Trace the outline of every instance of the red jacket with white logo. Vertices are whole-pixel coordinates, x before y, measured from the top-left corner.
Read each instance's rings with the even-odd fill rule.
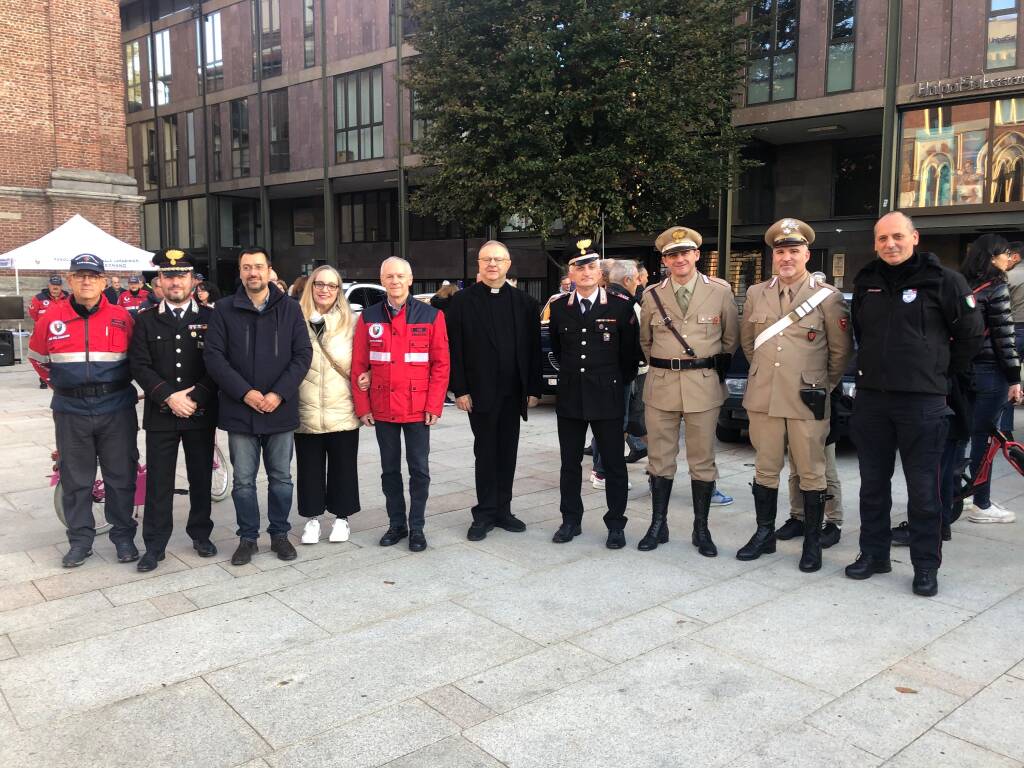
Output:
[[[118,304],[130,312],[133,313],[137,312],[150,295],[149,291],[144,288],[135,293],[130,290],[123,291],[118,299]]]
[[[448,385],[450,368],[448,338],[443,314],[431,306],[410,297],[401,311],[392,318],[386,300],[364,310],[357,324],[354,336],[351,371],[352,391],[356,414],[359,418],[371,412],[375,420],[397,423],[424,422],[426,413],[441,415]],[[365,371],[371,371],[370,391],[360,391],[357,378]]]
[[[67,299],[69,294],[63,290],[60,297],[56,299],[52,298],[48,290],[44,290],[34,296],[30,302],[29,309],[30,318],[34,321],[38,321],[55,303],[63,301]]]
[[[99,302],[86,316],[80,315],[71,299],[52,305],[42,320],[36,324],[29,343],[29,357],[38,374],[55,390],[51,406],[54,411],[87,415],[112,412],[124,407],[134,407],[137,395],[132,385],[127,353],[134,320],[124,307],[112,305],[101,295]]]

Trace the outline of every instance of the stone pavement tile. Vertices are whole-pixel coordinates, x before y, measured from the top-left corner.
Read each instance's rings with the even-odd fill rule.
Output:
[[[211,564],[167,574],[161,573],[162,568],[158,568],[155,577],[103,589],[103,594],[116,606],[149,599],[215,583],[232,581],[232,576],[216,565]]]
[[[929,685],[905,673],[886,671],[841,696],[806,719],[807,723],[881,758],[889,758],[905,747],[962,704],[965,699]]]
[[[1020,768],[1021,763],[944,733],[938,730],[930,730],[885,764],[887,768],[962,768]]]
[[[732,578],[691,593],[666,603],[665,607],[708,624],[717,622],[774,599],[783,593],[778,590],[751,579],[741,578]]]
[[[0,586],[0,614],[35,604],[44,602],[46,600],[32,582],[22,582]]]
[[[31,727],[77,712],[97,707],[293,645],[323,638],[324,632],[268,596],[260,596],[169,618],[0,663],[0,688],[21,725]],[[69,687],[68,680],[73,676],[77,684]]]
[[[570,638],[571,643],[613,663],[621,662],[682,638],[703,627],[703,623],[682,616],[666,608],[654,607],[612,622],[586,633]]]
[[[53,557],[47,562],[40,563],[30,557],[27,552],[11,552],[4,554],[0,554],[0,587],[29,581],[65,572],[60,563],[61,553],[52,547],[47,547]]]
[[[553,643],[593,629],[664,601],[707,585],[709,580],[634,551],[620,550],[616,556],[579,561],[530,574],[514,582],[470,593],[455,601],[540,643]],[[551,546],[573,546],[578,540],[568,544]]]
[[[911,656],[904,659],[891,667],[891,672],[912,677],[925,684],[965,699],[972,697],[985,686],[981,684],[964,679],[953,673],[937,670],[915,659]]]
[[[266,757],[272,768],[369,768],[385,764],[392,760],[457,733],[459,728],[452,722],[421,702],[414,700],[384,709],[340,726]],[[316,715],[311,712],[311,718],[317,720]]]
[[[807,726],[798,724],[773,735],[750,752],[727,764],[726,768],[820,768],[825,765],[831,768],[872,768],[881,764],[881,759],[839,739]]]
[[[77,768],[88,765],[101,765],[105,768],[136,768],[141,765],[151,768],[206,768],[235,766],[266,750],[266,745],[202,680],[190,680],[137,697],[116,703],[101,710],[72,716],[61,721],[59,727],[44,726],[20,732],[0,741],[0,765],[22,768]]]
[[[959,609],[915,596],[907,591],[895,591],[885,582],[877,586],[839,577],[807,586],[699,631],[692,637],[839,696],[967,620],[970,615]],[[795,649],[799,649],[800,665],[793,664]],[[871,627],[870,632],[857,629]]]
[[[982,691],[936,726],[939,730],[973,744],[1019,761],[1024,761],[1024,680],[1010,676],[1003,676]]]
[[[0,635],[0,661],[12,658],[18,655],[18,652],[7,635]]]
[[[0,613],[0,635],[36,626],[44,625],[70,618],[87,615],[110,607],[110,603],[98,590],[61,599],[28,605],[24,607]]]
[[[179,615],[196,610],[197,606],[184,595],[178,592],[174,592],[153,597],[148,602],[155,607],[163,616],[168,617]]]
[[[528,525],[527,530],[521,533],[509,533],[497,528],[482,541],[468,543],[471,547],[515,563],[531,571],[585,559],[603,558],[613,554],[605,547],[606,528],[603,532],[591,521],[584,521],[585,533],[570,543],[559,545],[552,543],[551,538],[560,523],[560,519],[547,524]]]
[[[461,736],[455,735],[434,743],[386,764],[386,768],[503,768],[503,764],[498,761]]]
[[[65,530],[55,521],[53,527],[37,530],[27,530],[28,526],[20,526],[7,533],[0,533],[0,554],[9,553],[20,553],[31,548],[37,548],[43,545],[63,543],[67,542]],[[59,563],[60,555],[55,556],[55,562]]]
[[[919,662],[935,669],[981,685],[987,685],[1024,658],[1024,644],[1010,640],[1024,636],[1024,592],[1006,599],[932,642],[912,656],[911,660]]]
[[[838,573],[844,579],[843,569],[855,559],[855,553],[849,557],[839,555],[834,547],[824,551],[822,569],[813,573],[803,573],[798,568],[799,557],[802,550],[802,540],[798,539],[779,543],[776,555],[763,556],[754,563],[755,567],[746,570],[741,576],[746,579],[782,592],[790,592],[818,583],[834,579]]]
[[[247,575],[185,590],[183,594],[195,607],[204,608],[272,591],[308,580],[310,578],[293,568],[283,568]]]
[[[521,768],[618,768],[622,766],[719,766],[738,756],[766,734],[764,723],[770,721],[774,730],[795,723],[831,698],[824,693],[689,640],[682,640],[670,646],[664,646],[548,696],[466,730],[463,735],[502,762]]]
[[[262,735],[277,748],[312,736],[334,723],[339,724],[444,685],[537,649],[534,643],[451,603],[444,603],[344,633],[325,641],[278,653],[206,675],[209,682]],[[295,713],[308,713],[309,717],[296,717]]]
[[[381,563],[360,571],[307,582],[274,593],[279,600],[321,626],[335,633],[457,596],[486,589],[490,585],[499,584],[521,576],[525,571],[516,565],[468,547],[453,546]]]
[[[467,728],[494,716],[494,711],[453,685],[445,685],[422,694],[418,698],[454,722],[461,728]]]
[[[101,609],[87,612],[80,615],[13,632],[10,636],[20,654],[24,655],[106,634],[158,620],[165,617],[156,607],[147,603]]]
[[[36,585],[47,600],[51,600],[151,578],[162,577],[171,573],[188,570],[186,565],[169,554],[158,570],[145,573],[138,572],[134,563],[125,564],[117,563],[102,564],[92,568],[75,569],[53,576],[36,580]]]
[[[608,662],[568,643],[560,643],[541,649],[522,657],[477,673],[456,682],[456,686],[495,712],[505,712],[552,693],[580,680],[588,678],[610,666]]]
[[[328,550],[323,557],[316,559],[308,559],[303,556],[306,549],[300,550],[300,558],[291,564],[293,568],[311,578],[327,577],[361,569],[383,562],[409,556],[416,553],[410,553],[407,546],[380,547],[378,541],[384,529],[375,529],[371,540],[359,546],[352,544],[342,544],[316,548]]]

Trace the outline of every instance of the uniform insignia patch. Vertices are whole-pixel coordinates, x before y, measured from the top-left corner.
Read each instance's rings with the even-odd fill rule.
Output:
[[[369,326],[368,333],[371,338],[377,339],[382,337],[383,333],[383,328],[382,324],[378,323],[374,323]]]
[[[970,309],[976,309],[976,301],[974,295],[968,295],[964,297],[965,301],[967,305]]]
[[[816,336],[817,335],[815,331],[808,331],[807,334],[807,338],[808,340],[813,342],[815,340]]]
[[[59,320],[55,320],[49,324],[49,332],[53,335],[58,336],[64,334],[66,330],[66,326],[64,322]]]
[[[848,317],[841,317],[838,319],[838,323],[841,329],[845,332],[848,327]]]
[[[913,302],[917,296],[917,289],[905,289],[902,293],[902,298],[903,302],[908,304]]]

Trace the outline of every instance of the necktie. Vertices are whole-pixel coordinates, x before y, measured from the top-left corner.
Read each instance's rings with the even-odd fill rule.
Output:
[[[590,310],[593,302],[589,299],[583,298],[580,303],[582,310],[582,315],[586,315]]]
[[[784,290],[782,300],[782,308],[784,313],[787,314],[791,311],[793,302],[793,290],[788,288]]]
[[[684,317],[687,311],[690,299],[690,292],[685,288],[676,291],[675,293],[678,305]]]
[[[176,320],[176,321],[181,322],[183,315],[183,308],[176,308],[172,310]]]

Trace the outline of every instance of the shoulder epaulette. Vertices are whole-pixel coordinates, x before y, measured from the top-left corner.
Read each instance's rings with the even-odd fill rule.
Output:
[[[732,286],[728,281],[718,277],[714,276],[709,276],[710,282],[726,287],[732,290]]]

